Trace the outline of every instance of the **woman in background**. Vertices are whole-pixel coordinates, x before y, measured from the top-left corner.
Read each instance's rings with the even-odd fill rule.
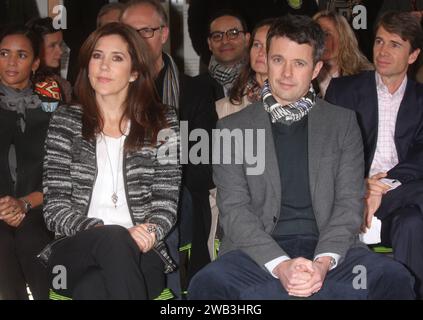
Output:
[[[54,99],[70,103],[72,96],[72,88],[69,82],[60,76],[60,65],[63,52],[62,48],[63,44],[63,36],[62,31],[54,28],[52,18],[48,17],[31,20],[27,25],[36,33],[41,36],[43,41],[42,43],[40,59],[40,67],[37,71],[34,78],[35,86],[35,90],[42,95]]]
[[[28,294],[26,288],[28,283],[34,299],[48,299],[48,287],[46,270],[35,257],[47,243],[51,241],[52,236],[46,228],[42,214],[43,195],[42,190],[42,169],[45,139],[52,109],[34,92],[31,80],[31,76],[37,69],[39,65],[39,50],[41,39],[26,27],[7,27],[0,36],[0,299],[28,299]]]
[[[321,97],[324,97],[328,86],[332,78],[344,76],[354,75],[366,70],[372,70],[373,66],[364,55],[360,51],[356,37],[351,27],[348,23],[344,16],[334,12],[323,11],[316,14],[313,18],[321,27],[325,34],[325,50],[322,59],[324,64],[318,77],[317,81]]]

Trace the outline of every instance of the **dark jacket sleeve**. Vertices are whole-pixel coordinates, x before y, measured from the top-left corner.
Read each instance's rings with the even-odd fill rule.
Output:
[[[206,81],[198,77],[196,78],[185,77],[183,84],[184,93],[181,99],[181,121],[185,121],[188,126],[188,136],[194,129],[200,129],[208,134],[209,140],[207,146],[207,150],[201,150],[203,156],[207,157],[210,162],[203,164],[196,164],[189,161],[184,167],[184,183],[191,192],[203,190],[207,192],[214,187],[212,176],[211,155],[212,157],[212,130],[216,128],[217,116],[212,90]],[[196,144],[203,141],[189,141],[188,146],[188,152]]]
[[[398,164],[388,172],[388,177],[392,179],[398,179],[402,184],[407,183],[418,180],[423,180],[423,118],[418,128],[417,128],[415,136],[405,158],[400,160]]]

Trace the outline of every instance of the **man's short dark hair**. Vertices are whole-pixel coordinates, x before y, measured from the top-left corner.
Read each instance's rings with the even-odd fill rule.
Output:
[[[246,21],[243,16],[239,13],[233,10],[228,9],[224,9],[219,11],[213,15],[211,17],[208,22],[208,33],[212,32],[211,31],[211,24],[217,19],[224,16],[230,16],[236,18],[240,23],[243,29],[242,31],[248,32],[248,29]]]
[[[319,24],[307,16],[297,15],[292,15],[288,14],[276,19],[268,31],[267,40],[267,53],[269,51],[271,40],[276,37],[285,37],[299,44],[309,44],[313,49],[313,60],[314,64],[321,60],[325,47],[325,38],[324,33]]]
[[[130,0],[126,5],[124,10],[123,13],[131,7],[141,5],[149,5],[153,7],[160,17],[164,26],[168,26],[169,23],[168,16],[164,8],[161,3],[157,0]]]
[[[401,39],[405,41],[409,41],[411,48],[411,53],[417,49],[421,49],[423,44],[423,32],[422,27],[419,20],[410,13],[408,12],[390,11],[383,15],[380,19],[376,26],[376,32],[382,26],[387,32],[391,33],[396,34],[401,37]]]

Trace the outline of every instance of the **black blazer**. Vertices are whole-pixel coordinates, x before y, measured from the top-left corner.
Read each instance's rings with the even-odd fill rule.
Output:
[[[16,197],[21,197],[36,191],[42,192],[42,170],[43,164],[45,139],[49,124],[51,113],[43,111],[41,106],[34,109],[27,109],[25,121],[26,125],[24,133],[19,126],[20,118],[17,112],[0,109],[0,196],[10,195]],[[9,154],[9,150],[12,143],[15,147],[16,157],[16,174],[17,178],[16,185],[14,185],[10,171]],[[50,102],[46,97],[39,96],[42,102]]]
[[[388,172],[388,178],[397,179],[404,185],[390,192],[383,197],[382,205],[378,217],[382,218],[394,210],[405,205],[416,205],[420,207],[423,213],[423,85],[408,79],[406,90],[398,112],[394,139],[399,161],[397,165]],[[354,76],[332,79],[326,94],[326,99],[330,102],[356,111],[363,138],[365,158],[365,171],[367,177],[374,155],[377,141],[378,127],[378,100],[377,96],[375,72],[369,71]]]
[[[216,128],[217,116],[215,105],[214,95],[207,80],[203,78],[193,77],[182,75],[180,83],[181,87],[180,104],[180,121],[188,121],[188,133],[195,129],[205,129],[210,137],[212,136],[212,130]],[[184,168],[184,175],[183,182],[191,192],[195,192],[202,191],[208,194],[208,190],[213,189],[214,185],[212,178],[212,171],[211,164],[203,164],[195,165],[188,163]],[[209,156],[211,160],[211,152],[212,142],[210,139],[209,144]],[[191,141],[189,144],[189,149],[197,143]]]
[[[406,90],[398,114],[395,132],[395,144],[397,151],[399,160],[399,164],[389,171],[389,177],[399,180],[404,183],[423,179],[423,85],[408,79]],[[331,103],[351,109],[357,112],[358,121],[361,128],[364,142],[366,167],[366,174],[368,174],[374,155],[377,140],[378,120],[378,104],[376,86],[375,71],[368,71],[355,76],[333,79],[327,91],[326,98]]]
[[[207,86],[212,90],[213,98],[214,102],[221,99],[225,97],[224,89],[222,85],[217,82],[210,74],[209,72],[205,72],[195,77],[194,78],[197,83],[202,83]]]

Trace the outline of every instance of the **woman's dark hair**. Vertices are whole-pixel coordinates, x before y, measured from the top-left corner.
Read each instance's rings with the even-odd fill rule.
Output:
[[[53,20],[50,16],[45,18],[36,18],[32,19],[26,23],[26,26],[33,31],[42,37],[48,34],[56,33],[61,31],[59,28],[59,30],[54,28],[53,24]]]
[[[249,58],[248,61],[242,70],[238,78],[236,79],[232,88],[230,91],[229,98],[231,104],[237,105],[241,105],[243,96],[246,94],[245,90],[248,83],[251,78],[255,77],[255,71],[252,69]],[[254,42],[255,35],[260,28],[266,26],[271,26],[276,19],[270,18],[269,19],[265,19],[257,23],[253,30],[250,40],[248,48],[248,52],[250,52]]]
[[[404,41],[409,41],[411,46],[411,52],[413,52],[417,49],[421,49],[423,45],[423,34],[422,27],[419,20],[412,15],[412,14],[408,12],[390,11],[383,15],[380,19],[376,25],[375,32],[382,26],[387,32],[399,35]]]
[[[132,28],[126,25],[117,22],[107,24],[93,32],[84,43],[80,51],[79,58],[79,72],[75,86],[75,93],[78,103],[83,107],[82,126],[82,133],[84,138],[88,140],[92,140],[102,131],[104,123],[96,99],[95,92],[90,83],[88,75],[88,69],[91,58],[96,45],[101,38],[111,35],[118,35],[127,43],[128,51],[131,58],[132,66],[132,72],[138,72],[138,78],[129,84],[128,92],[125,104],[125,110],[120,122],[125,118],[130,120],[130,131],[125,141],[125,151],[129,151],[139,149],[145,144],[149,145],[157,143],[157,135],[160,130],[168,126],[165,116],[165,106],[159,102],[160,100],[156,90],[152,74],[154,64],[150,55],[148,46],[139,34]]]
[[[26,37],[29,41],[31,45],[33,52],[34,56],[34,60],[40,56],[40,50],[42,41],[41,37],[30,29],[23,25],[14,25],[6,27],[5,27],[2,31],[0,35],[0,42],[2,42],[4,38],[8,36],[17,35],[22,35]]]
[[[61,30],[55,29],[53,25],[53,20],[50,16],[45,18],[34,18],[27,22],[26,26],[41,37],[41,43],[43,43],[45,35],[61,32]],[[34,82],[36,83],[45,81],[46,78],[59,74],[58,68],[54,68],[44,65],[41,58],[41,63],[40,67],[37,71],[34,76]]]

